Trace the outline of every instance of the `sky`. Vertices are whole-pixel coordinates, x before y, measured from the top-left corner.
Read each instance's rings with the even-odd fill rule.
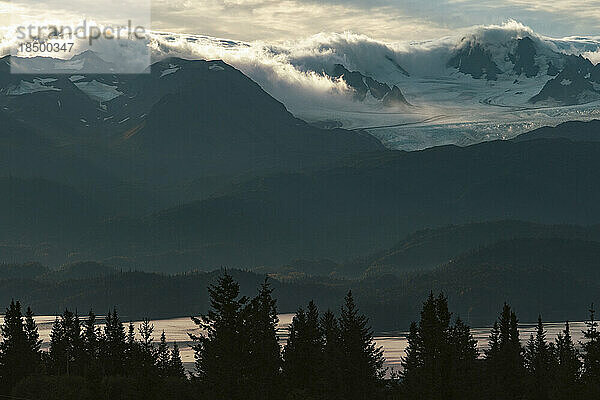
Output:
[[[153,0],[152,5],[152,29],[170,32],[200,34],[224,38],[248,41],[282,41],[306,37],[322,32],[352,32],[364,34],[375,39],[389,41],[414,41],[437,38],[453,34],[456,30],[476,25],[499,24],[510,19],[517,20],[541,34],[553,37],[561,37],[577,35],[600,36],[600,0],[563,0],[551,2],[542,0],[335,0]],[[12,16],[24,13],[31,15],[63,15],[60,4],[67,6],[71,2],[52,0],[0,0],[0,26],[9,24]]]
[[[516,20],[542,34],[554,37],[577,35],[600,35],[600,0],[561,0],[552,2],[543,0],[343,0],[155,0],[153,10],[153,28],[178,32],[202,34],[241,40],[282,40],[308,36],[322,32],[341,32],[350,31],[367,35],[376,39],[393,41],[431,39],[452,34],[457,29],[478,25],[498,24],[510,19]]]

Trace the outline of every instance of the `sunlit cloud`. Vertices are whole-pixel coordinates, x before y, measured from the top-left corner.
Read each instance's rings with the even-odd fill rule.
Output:
[[[350,4],[331,4],[297,0],[274,1],[270,0],[250,0],[218,1],[208,0],[183,2],[179,1],[161,0],[154,3],[153,16],[153,29],[202,34],[246,40],[283,40],[312,35],[321,32],[339,32],[350,31],[363,33],[375,38],[391,38],[415,39],[425,36],[437,36],[444,34],[447,30],[435,27],[426,20],[405,15],[392,6],[382,6],[365,8]]]
[[[430,39],[453,34],[456,30],[478,24],[499,24],[509,19],[515,19],[546,35],[557,37],[579,34],[597,34],[600,24],[600,0],[569,0],[551,3],[539,0],[432,0],[424,1],[402,0],[291,0],[276,1],[272,0],[156,0],[154,6],[153,13],[155,28],[179,32],[196,33],[247,40],[283,40],[312,35],[321,32],[335,32],[351,31],[366,34],[374,38],[393,41]]]

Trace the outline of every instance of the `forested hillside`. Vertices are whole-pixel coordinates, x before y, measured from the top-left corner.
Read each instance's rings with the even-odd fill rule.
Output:
[[[374,327],[379,330],[406,329],[410,321],[416,317],[421,299],[432,290],[445,292],[449,297],[451,306],[469,323],[484,325],[491,323],[489,316],[498,303],[509,301],[519,309],[524,320],[533,321],[541,311],[549,320],[582,319],[581,310],[589,301],[600,301],[600,271],[596,265],[600,254],[600,242],[579,239],[541,238],[510,239],[489,245],[481,245],[449,258],[436,268],[392,273],[370,269],[359,277],[353,279],[315,274],[279,273],[273,274],[273,287],[277,290],[281,312],[292,312],[301,304],[313,299],[328,308],[337,309],[342,294],[351,288],[354,292],[358,303],[371,316]],[[7,302],[16,297],[33,306],[42,314],[57,314],[66,306],[82,309],[107,310],[115,304],[127,318],[161,318],[191,315],[208,307],[208,298],[202,288],[214,281],[220,272],[195,272],[173,275],[118,270],[98,263],[79,263],[52,270],[37,264],[0,266],[0,301]],[[242,293],[249,294],[265,275],[259,272],[232,270],[232,274],[240,281]]]

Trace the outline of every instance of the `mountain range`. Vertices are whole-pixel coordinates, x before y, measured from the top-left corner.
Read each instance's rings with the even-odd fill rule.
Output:
[[[599,38],[591,36],[576,36],[557,38],[545,36],[515,21],[509,21],[500,25],[478,26],[459,30],[451,36],[435,39],[406,42],[387,42],[354,33],[330,33],[283,43],[271,42],[245,42],[188,34],[156,34],[155,57],[181,56],[195,58],[211,58],[216,54],[258,83],[268,93],[280,101],[296,116],[315,126],[365,130],[391,149],[412,151],[449,144],[464,146],[497,139],[508,139],[537,128],[575,120],[590,120],[600,118],[598,107],[600,103],[597,57],[600,47]],[[396,101],[391,104],[383,100],[388,89],[394,90]]]
[[[217,188],[226,186],[240,177],[302,169],[326,165],[358,152],[383,150],[383,146],[368,134],[337,129],[323,130],[307,124],[291,115],[284,106],[265,93],[260,87],[235,69],[219,61],[210,62],[170,59],[155,63],[146,75],[22,75],[9,73],[10,58],[6,57],[0,64],[4,66],[0,73],[0,107],[3,124],[2,133],[18,130],[24,133],[11,140],[28,141],[25,151],[44,148],[54,159],[18,153],[24,147],[16,143],[10,147],[13,154],[0,160],[2,175],[55,179],[56,174],[71,175],[80,173],[86,183],[109,190],[126,186],[131,190],[130,197],[140,197],[140,210],[183,201],[183,197],[171,197],[174,192],[183,192],[192,197],[206,196]],[[81,59],[98,57],[88,51]],[[65,167],[48,164],[61,162]],[[90,168],[103,172],[90,173]],[[97,195],[85,189],[87,195]]]
[[[3,197],[2,218],[10,222],[0,234],[2,258],[10,262],[39,261],[53,265],[95,259],[118,267],[172,272],[226,265],[246,267],[281,265],[295,259],[329,259],[340,262],[384,250],[416,230],[453,224],[510,219],[552,224],[588,224],[600,221],[598,181],[600,143],[595,139],[598,121],[563,124],[555,128],[524,134],[511,141],[492,141],[465,147],[443,146],[415,152],[391,151],[366,132],[358,130],[321,129],[300,120],[243,73],[221,61],[196,61],[171,58],[157,62],[142,75],[21,75],[8,73],[10,58],[2,60],[0,110],[1,161]],[[338,67],[339,78],[365,85],[360,92],[384,100],[393,96],[394,88],[356,71]],[[526,53],[535,43],[523,40],[516,45],[515,67],[526,74],[535,72]],[[78,58],[97,57],[89,52]]]
[[[580,320],[587,317],[586,311],[591,301],[597,300],[599,276],[596,261],[600,253],[600,241],[560,238],[561,233],[585,232],[583,228],[549,227],[538,226],[538,230],[554,230],[555,237],[517,237],[479,246],[451,257],[434,269],[410,271],[399,274],[371,273],[359,278],[348,279],[319,276],[288,276],[274,275],[270,280],[278,299],[278,311],[290,314],[313,299],[323,309],[339,310],[341,296],[351,288],[361,309],[370,316],[370,320],[377,331],[397,329],[405,330],[418,315],[423,297],[431,291],[444,291],[457,315],[470,324],[481,327],[491,324],[502,302],[508,301],[516,310],[521,321],[534,321],[540,313],[549,321]],[[69,264],[57,270],[38,264],[0,264],[0,301],[9,302],[14,295],[43,314],[53,315],[68,306],[83,310],[93,309],[100,313],[116,305],[126,319],[188,317],[208,310],[208,296],[204,288],[215,281],[222,271],[199,272],[171,275],[131,271],[119,271],[102,264],[88,263]],[[264,277],[262,272],[229,270],[241,285],[242,294],[251,295]],[[452,231],[462,234],[481,230],[482,226],[453,226]],[[501,222],[498,226],[515,226],[515,222]],[[422,244],[433,249],[434,239]],[[598,228],[593,228],[594,234],[598,239]],[[436,245],[444,244],[441,236]],[[429,239],[437,232],[431,230]],[[438,231],[443,235],[448,229]]]
[[[507,298],[520,310],[523,319],[534,319],[543,307],[545,318],[566,318],[581,309],[598,293],[596,262],[600,244],[600,121],[574,121],[530,131],[509,140],[493,140],[467,146],[445,145],[417,151],[391,150],[365,130],[322,129],[300,119],[239,70],[223,62],[167,58],[155,63],[144,75],[107,75],[66,70],[67,74],[10,74],[11,57],[0,61],[0,258],[0,301],[17,296],[43,313],[52,313],[67,305],[104,310],[116,300],[126,315],[139,317],[149,306],[157,317],[171,316],[171,308],[183,315],[205,308],[207,300],[203,290],[223,266],[245,270],[235,272],[247,292],[268,273],[281,294],[281,311],[291,311],[312,298],[332,309],[350,287],[379,330],[398,327],[415,318],[420,302],[431,289],[447,291],[455,309],[474,323],[482,323]],[[521,39],[509,54],[510,72],[484,47],[467,44],[452,64],[474,79],[492,82],[508,72],[531,79],[569,79],[575,86],[596,80],[595,67],[583,58],[556,55],[541,65],[536,41]],[[354,91],[358,101],[375,101],[408,111],[415,107],[401,89],[377,76],[338,64],[331,73]],[[393,70],[410,80],[413,72],[397,63]],[[78,60],[94,62],[96,54],[83,53]]]
[[[559,105],[571,105],[580,104],[600,99],[600,65],[594,65],[589,59],[579,55],[564,53],[552,47],[546,42],[532,35],[512,38],[500,44],[491,43],[471,37],[465,37],[453,50],[447,66],[475,79],[485,79],[489,81],[510,80],[514,79],[513,85],[518,84],[524,80],[546,80],[537,94],[528,99],[531,104]]]

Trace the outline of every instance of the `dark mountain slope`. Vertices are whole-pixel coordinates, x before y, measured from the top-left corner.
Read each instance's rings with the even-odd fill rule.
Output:
[[[477,251],[484,247],[508,240],[553,239],[579,240],[593,242],[600,242],[600,225],[586,227],[571,225],[546,225],[528,222],[504,220],[460,225],[452,225],[434,229],[426,229],[418,231],[407,236],[392,247],[388,249],[348,261],[338,263],[328,259],[316,260],[296,260],[281,266],[261,266],[253,270],[273,274],[285,279],[292,279],[305,276],[333,276],[353,279],[391,274],[401,276],[409,272],[431,270],[456,259],[465,253]]]
[[[242,185],[230,194],[163,211],[139,220],[116,220],[106,227],[102,237],[94,239],[93,243],[104,243],[111,237],[109,248],[117,255],[134,245],[142,253],[172,250],[196,251],[198,265],[241,265],[280,264],[296,258],[321,258],[346,259],[393,246],[406,234],[421,228],[490,220],[513,219],[555,224],[589,224],[600,222],[600,186],[600,143],[585,143],[559,139],[518,142],[496,141],[463,148],[448,146],[417,152],[389,152],[360,157],[342,167],[309,173],[277,175]]]
[[[600,243],[558,239],[522,239],[499,243],[464,256],[433,273],[430,278],[440,283],[438,287],[457,294],[456,301],[464,316],[468,310],[477,310],[471,315],[478,319],[487,313],[491,315],[499,302],[508,301],[519,311],[521,320],[531,321],[535,320],[537,313],[542,313],[547,321],[558,321],[579,315],[583,318],[587,304],[598,299],[600,270],[597,266],[597,260],[600,253]]]
[[[403,273],[403,271],[433,268],[450,261],[465,252],[474,251],[483,247],[492,245],[498,242],[513,239],[531,239],[535,238],[558,239],[578,239],[594,241],[600,241],[600,226],[588,227],[583,227],[567,225],[546,225],[517,221],[498,221],[460,225],[456,225],[435,229],[428,229],[416,232],[408,236],[390,249],[367,257],[363,265],[368,265],[367,274],[387,272]]]
[[[562,138],[574,141],[589,142],[595,142],[600,141],[600,120],[593,120],[588,122],[576,121],[565,122],[554,127],[543,127],[524,134],[520,135],[513,139],[515,141],[522,141],[538,139],[551,139]]]
[[[287,171],[329,164],[349,155],[367,151],[384,150],[383,146],[369,135],[342,130],[322,130],[315,128],[292,116],[283,105],[271,97],[256,84],[237,70],[223,63],[198,61],[184,63],[178,62],[182,69],[160,79],[184,79],[186,83],[185,89],[163,96],[151,109],[141,129],[125,140],[150,157],[155,179],[160,174],[171,179],[181,179],[189,176],[212,175],[259,174],[268,171]],[[185,70],[194,77],[185,78]]]
[[[312,299],[323,309],[338,309],[342,296],[348,289],[352,289],[360,307],[369,316],[376,330],[396,329],[407,330],[410,322],[417,317],[423,300],[431,291],[444,291],[458,316],[475,326],[491,325],[503,302],[507,301],[515,308],[521,321],[534,321],[540,312],[546,321],[580,320],[587,316],[586,311],[592,301],[598,301],[600,272],[596,262],[600,254],[600,243],[577,240],[551,239],[520,239],[501,242],[465,254],[454,261],[432,271],[408,273],[399,276],[385,275],[358,280],[338,280],[326,278],[305,278],[287,282],[272,280],[280,312],[291,312]],[[0,277],[0,301],[7,303],[12,298],[18,298],[42,314],[59,313],[65,306],[85,310],[92,308],[100,313],[116,305],[126,318],[187,316],[205,312],[208,306],[206,288],[218,275],[219,271],[168,276],[138,272],[116,272],[98,266],[101,274],[94,277],[54,280],[12,273],[12,276]],[[231,271],[236,279],[240,281],[243,295],[253,295],[264,276],[247,272]]]
[[[193,273],[171,276],[131,271],[133,272],[115,272],[82,279],[52,280],[43,276],[23,278],[19,277],[6,278],[0,277],[0,302],[7,305],[13,297],[21,300],[23,304],[31,305],[37,314],[48,315],[59,314],[67,307],[80,310],[83,314],[91,309],[100,314],[117,306],[121,315],[126,319],[185,317],[206,312],[209,304],[206,287],[215,281],[222,271],[215,271],[203,273]],[[288,284],[272,280],[278,299],[278,309],[282,312],[293,312],[302,304],[306,303],[312,296],[317,295],[321,305],[335,309],[339,306],[349,283],[339,282],[304,282],[296,284]],[[264,275],[234,270],[229,271],[240,283],[242,295],[253,296],[259,286],[264,280]]]
[[[140,191],[153,192],[157,199],[151,202],[165,207],[193,199],[202,198],[235,180],[255,178],[266,173],[285,172],[334,164],[341,159],[357,153],[385,150],[380,141],[365,133],[338,129],[324,130],[313,127],[296,118],[250,79],[234,68],[220,61],[194,61],[172,58],[155,63],[144,75],[101,75],[83,72],[75,75],[38,76],[9,74],[10,57],[0,60],[0,103],[3,119],[10,118],[45,140],[72,154],[76,154],[108,175]],[[89,52],[80,57],[92,63],[96,56]],[[36,153],[25,154],[19,159],[36,159]],[[61,178],[61,169],[48,168]],[[63,179],[54,179],[62,184],[71,184]],[[41,59],[31,61],[45,63],[50,59]]]
[[[155,200],[155,195],[149,193],[142,188],[127,184],[116,175],[97,165],[89,157],[90,153],[62,144],[60,139],[54,140],[0,109],[0,177],[11,177],[24,180],[39,179],[52,182],[57,185],[67,187],[88,199],[93,199],[97,207],[96,214],[112,215],[116,214],[143,215],[160,203]],[[38,198],[39,203],[43,203],[43,198]],[[35,212],[35,206],[30,211]]]
[[[24,244],[44,242],[60,242],[64,245],[73,244],[74,239],[79,237],[82,232],[100,223],[103,209],[97,202],[86,198],[71,188],[49,181],[37,179],[0,178],[0,218],[2,222],[0,230],[0,241],[12,244]]]
[[[101,185],[119,182],[111,175],[94,166],[82,157],[56,144],[56,142],[44,137],[34,129],[5,112],[0,110],[0,176],[13,176],[26,178],[39,177],[59,181],[65,184],[77,186],[85,186],[89,181]]]
[[[387,275],[365,280],[356,295],[369,300],[369,309],[375,310],[374,320],[385,321],[387,326],[393,326],[393,322],[386,315],[397,315],[397,325],[405,324],[418,312],[420,301],[432,291],[442,291],[447,295],[456,315],[476,326],[491,324],[503,302],[509,302],[517,312],[521,321],[535,321],[540,313],[546,321],[580,320],[585,318],[589,303],[599,300],[600,287],[598,280],[599,272],[595,260],[599,256],[600,244],[596,242],[575,241],[558,239],[520,239],[500,243],[475,251],[433,271],[413,273],[398,277]],[[368,292],[377,294],[369,299]]]

